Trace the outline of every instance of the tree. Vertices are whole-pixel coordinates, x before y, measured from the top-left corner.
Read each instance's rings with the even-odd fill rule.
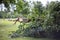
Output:
[[[16,4],[16,0],[0,0],[0,4],[2,4],[3,3],[8,10],[9,12],[10,10],[10,4]]]
[[[50,32],[59,30],[59,23],[60,25],[59,21],[60,23],[59,18],[60,16],[59,15],[60,11],[59,13],[60,9],[59,11],[60,8],[59,7],[60,3],[59,5],[60,2],[57,1],[53,2],[53,0],[50,4],[49,2],[46,8],[46,13],[48,14],[44,16],[46,16],[43,26],[44,24],[44,27],[48,30],[46,31],[50,31]]]
[[[16,8],[16,12],[17,10],[18,14],[21,14],[25,16],[29,14],[30,11],[28,2],[27,2],[23,0],[19,0],[16,5],[17,7]]]

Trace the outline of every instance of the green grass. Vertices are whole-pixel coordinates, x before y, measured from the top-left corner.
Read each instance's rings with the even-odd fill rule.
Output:
[[[0,20],[0,40],[8,40],[8,35],[12,33],[12,31],[16,31],[18,29],[19,23],[15,24],[14,23],[14,22],[1,19]]]
[[[11,35],[12,31],[16,31],[17,30],[20,23],[18,21],[17,24],[14,24],[14,22],[1,19],[0,20],[0,40],[51,40],[53,39],[43,38],[38,38],[26,37],[22,37],[14,38],[10,38],[9,35],[10,33]]]

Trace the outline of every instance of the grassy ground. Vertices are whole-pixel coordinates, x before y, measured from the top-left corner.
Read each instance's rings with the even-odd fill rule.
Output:
[[[1,19],[0,20],[0,40],[52,40],[54,39],[42,38],[36,38],[24,37],[12,38],[9,37],[9,34],[13,33],[12,32],[17,30],[19,25],[19,23],[15,24],[14,23],[14,22]]]

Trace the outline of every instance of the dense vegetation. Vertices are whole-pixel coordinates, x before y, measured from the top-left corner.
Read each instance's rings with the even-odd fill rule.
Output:
[[[22,23],[22,26],[20,23],[19,30],[18,28],[17,33],[21,33],[25,36],[39,37],[44,37],[57,38],[55,37],[59,38],[60,36],[59,37],[60,29],[60,20],[59,22],[60,18],[59,20],[60,16],[60,13],[59,15],[60,11],[59,8],[60,10],[60,2],[56,1],[55,2],[47,3],[46,7],[42,6],[41,2],[33,2],[34,7],[31,9],[32,11],[31,10],[29,14],[24,13],[29,16],[26,17],[32,20],[28,23]],[[26,27],[28,28],[23,28]],[[22,27],[22,28],[21,29],[21,27]]]
[[[56,38],[56,37],[59,38],[60,37],[60,19],[59,19],[60,18],[60,2],[59,1],[52,1],[53,2],[47,3],[47,5],[45,6],[42,5],[42,3],[38,1],[34,2],[31,4],[31,2],[27,2],[23,0],[18,0],[17,3],[15,3],[13,2],[13,3],[12,2],[10,4],[15,4],[16,5],[16,10],[14,10],[14,13],[11,13],[10,14],[8,12],[6,13],[6,11],[5,12],[2,12],[0,13],[1,15],[0,15],[0,18],[14,18],[15,17],[15,18],[22,15],[24,17],[31,20],[31,21],[27,23],[24,22],[23,23],[20,23],[19,27],[18,27],[20,29],[16,30],[16,32],[14,33],[21,34],[22,36],[30,36],[30,37],[50,37],[50,38]],[[7,6],[8,10],[10,9]],[[6,13],[6,14],[3,14],[3,13]],[[6,17],[6,14],[7,14],[7,17]],[[6,2],[9,3],[9,2]],[[3,2],[5,4],[4,2]],[[31,5],[30,4],[31,4]],[[13,36],[13,35],[12,35]]]

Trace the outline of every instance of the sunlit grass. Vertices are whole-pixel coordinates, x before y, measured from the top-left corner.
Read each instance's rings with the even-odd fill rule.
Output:
[[[14,23],[14,22],[6,20],[0,19],[0,40],[8,40],[8,35],[12,33],[12,31],[16,31],[18,29],[19,23],[15,24]]]

